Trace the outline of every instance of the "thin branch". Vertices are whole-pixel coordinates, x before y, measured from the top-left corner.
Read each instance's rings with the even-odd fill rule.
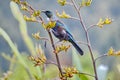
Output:
[[[42,23],[42,21],[40,20],[36,20],[37,23]]]
[[[85,45],[88,45],[88,43],[80,41],[76,41],[77,43]]]
[[[104,54],[100,56],[95,59],[95,63],[98,59],[100,59],[104,57],[108,55],[106,54]]]
[[[60,64],[59,57],[57,53],[55,53],[56,58],[58,66],[59,71],[60,71],[61,76],[63,76],[62,69]],[[47,31],[49,35],[52,46],[54,51],[56,50],[55,47],[54,43],[51,32],[49,31],[51,30],[47,30]]]
[[[93,25],[91,25],[91,26],[87,28],[87,32],[88,31],[92,28],[98,25],[95,24]]]
[[[91,57],[94,70],[95,75],[95,79],[98,80],[97,74],[95,61],[94,58],[92,51],[91,44],[89,38],[88,32],[86,27],[83,22],[80,12],[80,11],[77,6],[74,0],[72,0],[70,1],[74,4],[73,5],[77,12],[80,20],[80,22],[85,32],[88,45],[88,48],[90,52]]]
[[[66,4],[70,5],[74,5],[72,3],[68,2],[66,2]]]
[[[45,40],[50,42],[50,40],[45,37],[40,37],[40,40]]]
[[[80,19],[75,17],[71,17],[67,19],[71,19],[78,20],[79,22]]]
[[[80,11],[82,7],[81,5],[78,9]]]
[[[52,64],[57,66],[59,65],[52,61],[48,61],[44,63],[47,64]]]
[[[27,3],[27,5],[30,9],[32,12],[36,11],[31,5]],[[43,23],[44,22],[41,16],[39,14],[38,18],[42,21],[38,21],[38,22]]]

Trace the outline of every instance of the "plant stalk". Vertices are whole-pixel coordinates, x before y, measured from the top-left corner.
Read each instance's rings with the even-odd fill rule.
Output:
[[[88,45],[87,43],[87,45],[90,52],[91,57],[94,71],[95,75],[95,80],[99,80],[98,79],[97,73],[96,66],[94,58],[92,51],[91,43],[90,42],[88,32],[86,27],[83,22],[80,12],[80,11],[77,6],[74,0],[72,0],[70,1],[74,4],[73,5],[77,12],[80,20],[79,20],[85,32],[86,37]]]
[[[56,61],[57,59],[58,68],[60,72],[61,76],[63,76],[62,69],[60,64],[59,57],[57,53],[55,53]],[[51,30],[47,30],[47,31],[49,35],[52,46],[54,51],[56,50],[55,47],[54,43],[51,32],[49,31]]]

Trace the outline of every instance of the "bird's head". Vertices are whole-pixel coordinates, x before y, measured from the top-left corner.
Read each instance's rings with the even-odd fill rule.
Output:
[[[53,14],[52,12],[47,10],[48,11],[43,11],[45,10],[41,11],[41,12],[45,13],[48,18],[52,18]]]

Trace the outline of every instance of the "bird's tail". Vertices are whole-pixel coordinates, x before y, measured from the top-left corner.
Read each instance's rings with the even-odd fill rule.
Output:
[[[83,51],[82,50],[73,39],[70,39],[69,42],[71,42],[74,47],[79,53],[81,55],[83,55]]]

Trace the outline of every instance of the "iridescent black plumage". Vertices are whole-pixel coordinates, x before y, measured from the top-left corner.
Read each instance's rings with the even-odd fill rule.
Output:
[[[82,49],[78,46],[70,32],[68,31],[65,25],[66,24],[64,24],[60,21],[58,19],[53,21],[56,21],[55,27],[52,28],[52,31],[56,38],[57,37],[60,41],[64,40],[69,41],[71,44],[72,42],[72,44],[78,52],[82,55],[83,55],[83,53]],[[50,11],[43,11],[50,20],[53,16],[52,12]]]

